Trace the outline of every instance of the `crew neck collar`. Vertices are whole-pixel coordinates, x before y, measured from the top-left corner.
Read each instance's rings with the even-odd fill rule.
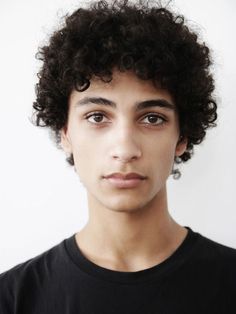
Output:
[[[102,267],[96,264],[83,255],[76,241],[76,234],[65,240],[65,246],[68,253],[70,257],[79,269],[84,272],[97,278],[104,280],[113,282],[117,282],[129,284],[136,284],[140,282],[149,282],[157,279],[157,278],[162,276],[166,273],[172,271],[182,264],[188,257],[191,252],[193,247],[199,236],[199,233],[194,232],[190,227],[185,226],[188,232],[181,244],[178,247],[170,256],[160,263],[149,268],[137,271],[131,272],[127,272],[114,270]]]

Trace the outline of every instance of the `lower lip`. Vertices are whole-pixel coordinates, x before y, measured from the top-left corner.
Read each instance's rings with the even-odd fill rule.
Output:
[[[145,179],[134,178],[136,179],[124,179],[116,178],[110,177],[112,178],[106,178],[107,181],[113,186],[119,188],[134,188],[138,186]]]

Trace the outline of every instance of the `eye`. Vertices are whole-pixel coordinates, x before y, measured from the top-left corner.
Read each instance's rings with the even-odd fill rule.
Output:
[[[147,115],[146,115],[143,120],[148,119],[149,123],[146,124],[156,125],[160,125],[164,124],[167,120],[163,117],[158,114],[151,113]],[[99,112],[95,112],[90,114],[85,117],[90,123],[96,124],[100,124],[104,122],[105,121],[102,121],[105,116],[103,113]],[[89,120],[91,117],[93,120],[94,121]]]
[[[147,124],[156,125],[160,125],[166,122],[167,120],[163,117],[158,114],[154,114],[153,113],[146,115],[144,118],[144,119],[148,119],[149,122],[152,122]]]
[[[95,112],[91,114],[90,114],[85,117],[90,123],[98,124],[102,122],[102,119],[105,115],[103,113],[99,112]],[[95,119],[95,122],[93,121],[88,120],[92,117],[92,119]]]

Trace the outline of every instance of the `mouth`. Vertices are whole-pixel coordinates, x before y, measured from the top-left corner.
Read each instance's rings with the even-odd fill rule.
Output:
[[[106,176],[103,177],[107,179],[112,178],[126,180],[136,179],[140,179],[143,180],[147,178],[147,177],[144,176],[138,173],[130,172],[132,173],[121,173],[115,172],[117,173],[112,173]]]
[[[137,173],[130,173],[126,174],[118,173],[114,173],[103,177],[111,186],[118,188],[134,188],[139,186],[147,177],[144,176]]]

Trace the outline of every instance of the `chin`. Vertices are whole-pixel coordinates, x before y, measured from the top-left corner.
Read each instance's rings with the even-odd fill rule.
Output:
[[[114,202],[114,200],[115,197],[112,198],[110,202],[106,199],[106,201],[105,202],[101,202],[105,208],[115,212],[124,212],[129,213],[133,212],[138,211],[144,207],[147,203],[149,203],[147,199],[144,199],[143,194],[141,199],[140,199],[137,197],[131,197],[124,199],[125,198],[122,199],[118,197],[117,196]]]

